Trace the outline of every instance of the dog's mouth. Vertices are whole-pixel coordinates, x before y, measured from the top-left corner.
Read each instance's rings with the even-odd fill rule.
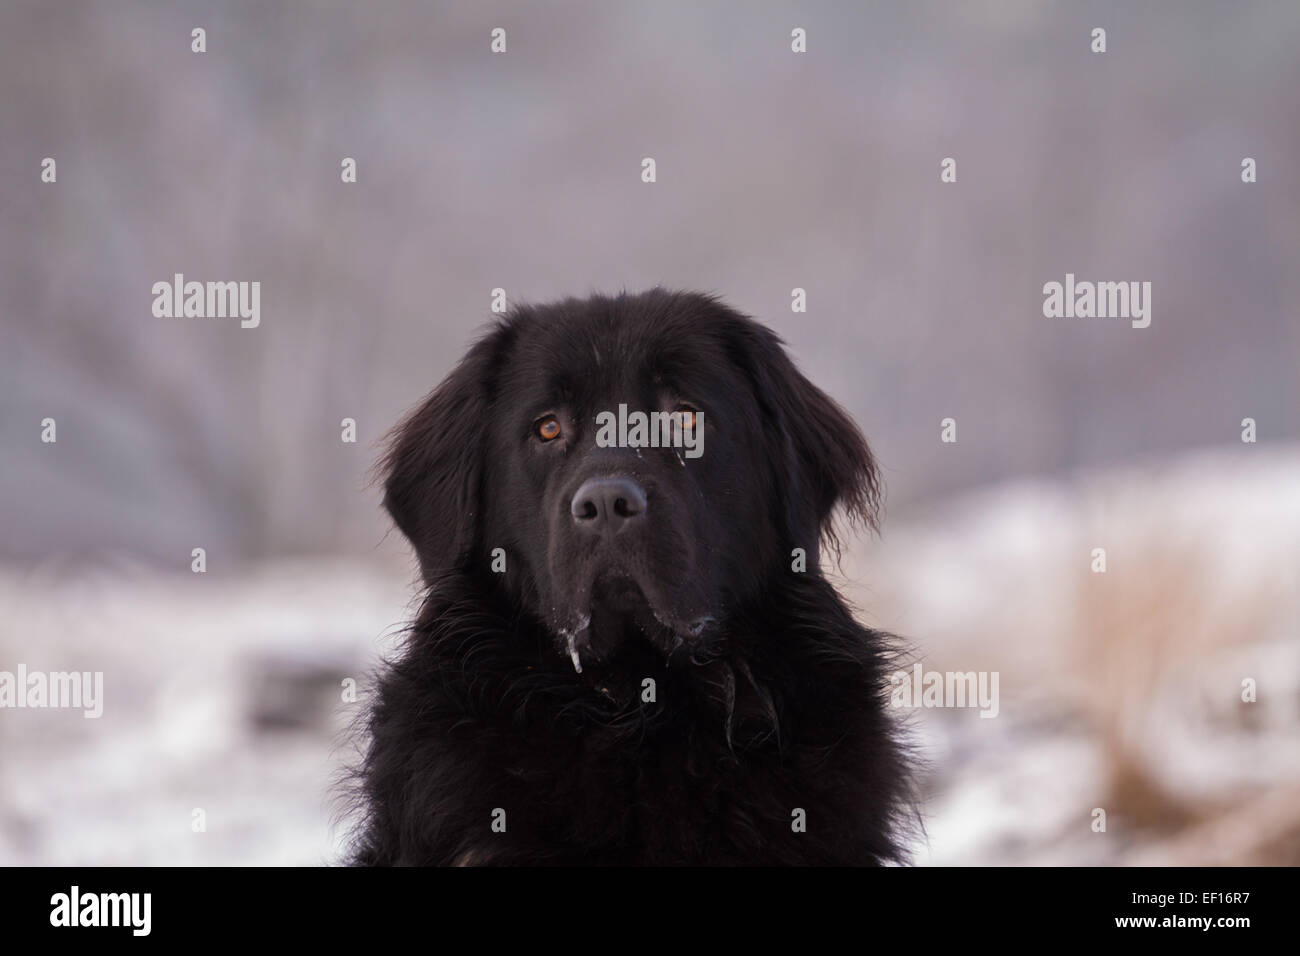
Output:
[[[619,570],[612,570],[597,575],[583,594],[578,608],[558,630],[566,651],[577,673],[583,673],[583,660],[603,660],[627,641],[652,644],[667,658],[688,640],[700,637],[715,621],[711,615],[681,615],[666,608],[647,595],[647,588],[632,576]]]
[[[591,603],[594,608],[616,612],[633,612],[643,609],[649,609],[650,604],[640,584],[630,576],[622,573],[612,573],[598,576],[593,583],[591,590]]]

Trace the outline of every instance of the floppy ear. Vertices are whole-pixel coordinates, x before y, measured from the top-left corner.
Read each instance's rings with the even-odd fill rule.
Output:
[[[765,413],[774,419],[768,432],[781,447],[773,449],[773,459],[780,471],[778,492],[783,495],[792,534],[813,533],[839,548],[831,517],[838,504],[850,521],[876,530],[883,489],[876,462],[862,434],[848,414],[795,367],[775,332],[747,319],[741,332],[745,344],[741,350]]]
[[[494,354],[504,335],[499,330],[478,341],[460,363],[434,391],[390,433],[388,449],[379,464],[385,487],[384,506],[416,552],[426,584],[432,583],[439,574],[464,564],[471,554],[479,529],[484,431],[489,402],[490,377]]]

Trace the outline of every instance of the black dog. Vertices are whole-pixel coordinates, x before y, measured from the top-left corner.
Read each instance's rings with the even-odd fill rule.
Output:
[[[655,291],[517,309],[480,340],[444,382],[398,427],[383,463],[387,510],[416,549],[428,593],[402,653],[380,680],[359,787],[365,818],[352,858],[362,864],[874,864],[903,859],[902,834],[911,809],[908,764],[882,695],[888,652],[884,636],[858,625],[818,567],[834,506],[872,524],[879,491],[874,461],[859,431],[840,408],[796,370],[773,332],[704,295]],[[660,416],[659,446],[615,447],[599,440],[598,417],[620,407]]]

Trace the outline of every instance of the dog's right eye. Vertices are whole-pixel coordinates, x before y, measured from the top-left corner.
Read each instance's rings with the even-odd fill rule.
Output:
[[[542,441],[547,442],[551,441],[558,437],[561,431],[559,422],[557,418],[553,416],[546,416],[538,421],[535,426],[535,430],[538,436]]]

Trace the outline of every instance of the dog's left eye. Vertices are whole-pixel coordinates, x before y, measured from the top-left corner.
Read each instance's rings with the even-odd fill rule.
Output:
[[[551,441],[558,437],[561,431],[558,419],[554,416],[546,416],[538,421],[535,425],[535,430],[538,436],[542,441],[547,442]]]
[[[691,406],[687,405],[679,405],[675,410],[682,427],[688,430],[694,430],[697,424],[698,410]]]

